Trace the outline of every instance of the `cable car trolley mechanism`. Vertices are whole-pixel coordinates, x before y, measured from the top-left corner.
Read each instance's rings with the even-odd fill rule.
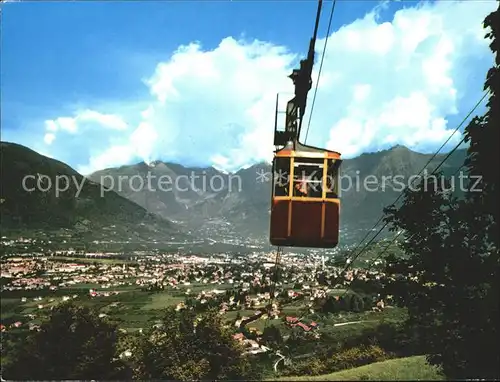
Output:
[[[290,76],[295,86],[295,95],[286,105],[285,131],[278,131],[278,98],[276,105],[274,144],[276,148],[273,161],[273,182],[270,223],[270,241],[272,245],[279,246],[322,248],[335,248],[339,241],[339,217],[340,211],[339,188],[340,153],[302,144],[299,139],[307,101],[307,95],[312,85],[311,75],[314,62],[314,50],[321,10],[322,0],[319,0],[314,33],[309,45],[308,57],[300,62],[300,69],[295,69]]]

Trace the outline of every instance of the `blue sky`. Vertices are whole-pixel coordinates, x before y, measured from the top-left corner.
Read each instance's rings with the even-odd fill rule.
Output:
[[[2,5],[2,140],[16,142],[63,161],[83,172],[130,163],[160,159],[191,165],[211,165],[230,170],[269,158],[272,141],[274,97],[277,91],[293,91],[288,75],[300,55],[305,54],[312,31],[316,7],[316,1],[239,1],[85,2],[12,2]],[[497,5],[493,1],[458,3],[451,1],[423,5],[413,2],[338,1],[336,9],[308,143],[331,148],[350,156],[381,149],[400,143],[421,151],[431,151],[439,146],[480,96],[485,74],[492,61],[480,22]],[[322,50],[331,3],[327,1],[324,6],[317,49]]]

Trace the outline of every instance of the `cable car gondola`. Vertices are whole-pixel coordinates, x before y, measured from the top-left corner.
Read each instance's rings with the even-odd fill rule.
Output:
[[[319,0],[314,33],[309,46],[308,57],[300,62],[300,69],[296,69],[289,77],[293,80],[295,87],[295,96],[287,103],[285,131],[278,131],[278,98],[276,104],[274,143],[276,148],[273,161],[273,184],[270,223],[270,241],[272,245],[278,246],[322,248],[335,248],[339,241],[339,223],[340,205],[338,184],[340,166],[342,161],[340,153],[306,145],[299,142],[299,138],[309,90],[312,84],[311,75],[314,62],[314,50],[322,3],[323,2]]]

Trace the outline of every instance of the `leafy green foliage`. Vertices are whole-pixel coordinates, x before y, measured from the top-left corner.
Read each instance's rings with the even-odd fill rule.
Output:
[[[171,380],[197,380],[202,379],[215,380],[224,379],[228,380],[255,379],[255,372],[248,358],[243,355],[239,344],[232,338],[232,334],[229,329],[224,327],[219,315],[211,311],[198,316],[191,310],[185,310],[177,311],[168,309],[161,321],[161,326],[151,329],[141,337],[130,348],[131,356],[128,362],[135,379],[146,380],[154,379]]]
[[[418,345],[417,334],[416,330],[405,323],[397,322],[384,322],[374,328],[368,328],[362,331],[358,337],[359,339],[359,344],[368,345],[377,345],[385,351],[400,357],[406,357],[423,353],[421,349]]]
[[[6,365],[3,377],[10,379],[33,379],[37,380],[58,379],[114,379],[122,377],[116,372],[120,370],[119,362],[114,355],[119,336],[115,325],[99,318],[96,312],[87,308],[68,304],[62,304],[55,308],[48,320],[41,325],[41,331],[30,334],[23,343],[18,346],[11,358],[11,363]]]
[[[335,354],[328,360],[328,368],[332,371],[342,370],[385,360],[389,358],[389,356],[384,350],[377,346],[373,345],[365,346],[351,348]]]
[[[66,303],[56,307],[45,322],[41,326],[41,332],[31,332],[25,337],[11,340],[8,345],[9,351],[7,362],[2,361],[3,377],[10,379],[60,380],[65,379],[128,380],[132,379],[145,380],[157,379],[166,380],[247,380],[258,379],[263,370],[259,365],[252,363],[252,359],[242,353],[241,345],[233,339],[230,329],[224,326],[221,318],[217,313],[210,311],[198,316],[191,310],[176,311],[171,308],[165,311],[160,324],[153,327],[146,332],[127,333],[117,329],[115,324],[99,317],[97,311],[88,308]]]
[[[283,372],[283,375],[318,375],[343,370],[389,359],[392,356],[379,347],[374,345],[368,345],[366,346],[359,346],[341,350],[333,354],[327,358],[320,358],[316,357],[309,360],[294,362]]]
[[[500,160],[499,134],[500,124],[499,116],[500,108],[498,95],[500,83],[497,54],[496,61],[497,67],[490,69],[485,87],[491,91],[488,111],[483,117],[475,118],[466,129],[466,138],[470,143],[466,165],[470,176],[481,180],[478,184],[471,178],[471,188],[466,194],[465,200],[456,200],[446,190],[447,184],[431,184],[416,191],[405,191],[402,208],[386,208],[387,220],[394,230],[404,229],[406,239],[402,245],[409,258],[404,259],[390,258],[387,272],[397,275],[396,279],[387,285],[386,293],[394,295],[399,303],[408,307],[410,317],[407,324],[417,329],[421,348],[426,352],[430,363],[441,366],[447,377],[453,379],[479,378],[496,379],[500,377],[499,367],[500,357],[497,341],[500,318],[498,306],[499,294],[500,264],[498,227],[499,219],[498,193],[499,179],[498,167]],[[485,25],[493,30],[487,37],[492,38],[491,47],[494,53],[498,52],[499,13],[498,9],[486,18]]]
[[[263,335],[262,333],[262,338],[266,343],[271,345],[272,346],[280,346],[282,345],[284,341],[280,330],[277,326],[273,325],[264,328]]]
[[[352,312],[359,313],[371,309],[373,305],[373,296],[362,293],[348,293],[339,297],[331,295],[327,297],[319,303],[319,310],[323,313],[329,313],[333,314],[341,312]],[[358,288],[361,285],[360,289],[364,289],[365,285],[367,290],[370,284],[371,283],[359,280]]]

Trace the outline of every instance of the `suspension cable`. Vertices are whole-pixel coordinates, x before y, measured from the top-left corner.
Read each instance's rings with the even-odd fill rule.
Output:
[[[351,261],[346,263],[346,265],[341,273],[339,277],[349,269],[368,247],[379,235],[385,228],[390,222],[386,222],[378,231],[358,253],[353,257]],[[469,113],[465,117],[457,127],[451,135],[441,147],[440,151],[444,146],[465,122],[469,117],[477,108],[485,98],[490,92],[488,90],[475,105]],[[443,159],[436,167],[432,172],[431,175],[435,174],[449,158],[465,141],[466,137],[464,136],[458,143]],[[386,252],[389,247],[404,231],[400,231],[393,239],[393,240],[382,252],[378,258],[384,253]],[[393,204],[402,197],[403,193],[402,191],[399,196]],[[455,174],[464,166],[462,165],[456,172]],[[424,167],[421,171],[417,176],[426,168]],[[384,214],[379,221],[383,220]],[[438,154],[436,153],[433,157],[434,157]],[[358,244],[357,248],[361,244]],[[367,234],[365,238],[368,236]]]
[[[485,92],[480,99],[471,110],[464,118],[451,134],[448,138],[432,156],[418,173],[417,176],[418,177],[436,157],[439,153],[451,139],[460,129],[467,120],[482,102],[489,93],[490,92]],[[376,227],[381,223],[385,215],[382,215],[374,225],[367,233],[363,238],[356,246],[351,252],[355,252],[361,245]],[[460,141],[457,147],[456,147],[450,152],[445,160],[464,142],[465,138]],[[395,205],[400,199],[403,195],[403,191],[401,191],[398,196],[391,205]],[[373,239],[379,235],[381,231],[379,231],[374,237]],[[410,185],[411,187],[413,184],[413,180]],[[444,163],[443,161],[438,168]],[[385,228],[386,224],[383,228]],[[369,241],[372,242],[373,240]]]
[[[329,18],[329,22],[323,50],[318,73],[317,80],[315,85],[315,89],[311,106],[305,138],[304,143],[308,142],[307,141],[310,126],[314,108],[320,78],[324,60],[328,41],[332,22],[333,17],[336,3],[336,0],[333,0],[331,12]]]
[[[275,294],[277,281],[279,274],[279,268],[281,260],[281,257],[283,253],[283,248],[281,247],[277,247],[275,259],[274,274],[273,280],[271,281],[270,288],[270,303],[268,312],[264,327],[265,329],[268,325],[268,323],[270,319],[271,314],[270,314],[273,309],[273,305],[276,300],[276,292]]]

